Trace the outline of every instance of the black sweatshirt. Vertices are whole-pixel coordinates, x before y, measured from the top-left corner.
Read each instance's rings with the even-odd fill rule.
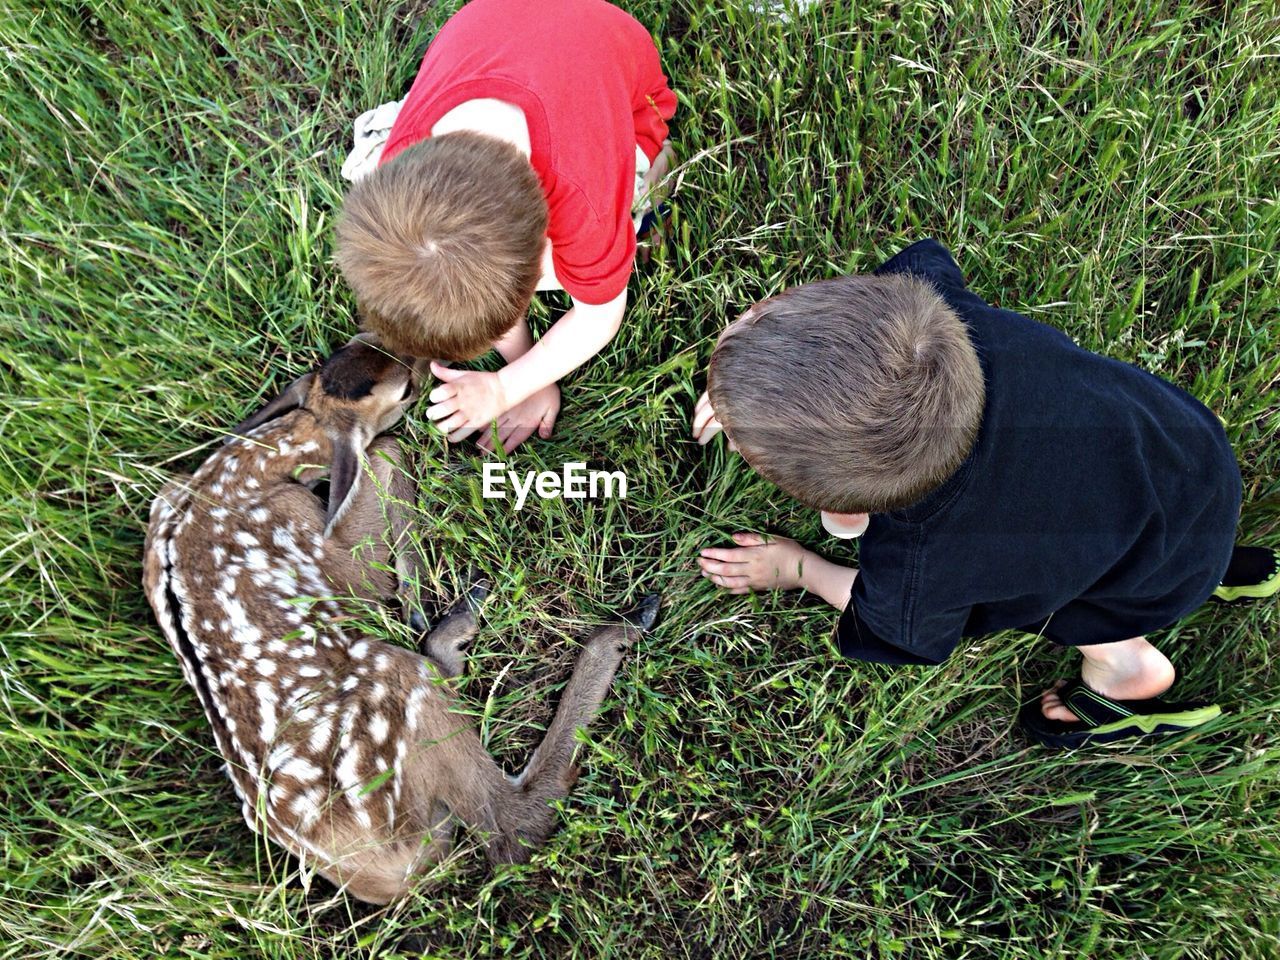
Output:
[[[944,246],[930,239],[915,243],[881,266],[875,273],[913,273],[928,281],[965,322],[983,367],[987,397],[973,451],[951,478],[912,507],[873,516],[860,544],[860,572],[837,630],[837,645],[849,657],[891,663],[941,663],[963,637],[1021,628],[1066,646],[1119,641],[1167,626],[1203,603],[1220,581],[1230,559],[1241,496],[1239,470],[1218,418],[1190,395],[1139,368],[1083,350],[1063,333],[1020,314],[993,307],[968,290],[958,266]]]

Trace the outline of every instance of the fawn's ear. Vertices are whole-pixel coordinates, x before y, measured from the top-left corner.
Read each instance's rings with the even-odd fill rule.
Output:
[[[253,429],[302,405],[305,400],[315,374],[309,373],[294,380],[280,395],[269,401],[248,417],[232,428],[229,436],[225,438],[224,443],[237,436],[242,436]]]
[[[330,431],[332,446],[332,456],[329,480],[329,498],[324,535],[327,539],[350,508],[362,479],[364,452],[369,440],[360,426],[354,426],[346,431]]]

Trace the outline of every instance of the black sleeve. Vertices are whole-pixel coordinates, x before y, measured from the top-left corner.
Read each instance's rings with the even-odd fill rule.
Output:
[[[877,636],[858,614],[854,602],[850,599],[837,624],[835,640],[842,655],[849,658],[894,665],[924,665],[935,666],[942,661],[931,660],[888,643]]]
[[[908,246],[874,270],[874,274],[910,273],[962,290],[966,289],[965,279],[951,252],[934,238],[926,238]]]

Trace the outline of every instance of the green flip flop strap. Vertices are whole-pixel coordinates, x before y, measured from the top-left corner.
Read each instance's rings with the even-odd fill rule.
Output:
[[[1230,586],[1220,585],[1213,591],[1213,596],[1220,600],[1230,602],[1242,599],[1267,599],[1280,592],[1280,554],[1272,550],[1274,565],[1272,574],[1266,579],[1259,583]]]
[[[1061,698],[1065,706],[1091,728],[1095,728],[1132,717],[1134,713],[1119,703],[1094,691],[1079,680],[1074,682]]]
[[[1152,733],[1162,726],[1189,729],[1196,727],[1215,719],[1222,714],[1221,708],[1215,703],[1194,709],[1177,712],[1143,714],[1133,715],[1091,728],[1090,732],[1094,734],[1104,734],[1124,729],[1136,728],[1144,733]]]
[[[1064,692],[1063,703],[1085,723],[1091,733],[1102,734],[1133,728],[1148,734],[1163,726],[1190,728],[1198,726],[1221,715],[1221,708],[1214,704],[1199,705],[1180,710],[1160,710],[1156,701],[1152,704],[1157,708],[1151,712],[1138,713],[1121,703],[1098,693],[1085,685],[1082,680],[1076,680]]]

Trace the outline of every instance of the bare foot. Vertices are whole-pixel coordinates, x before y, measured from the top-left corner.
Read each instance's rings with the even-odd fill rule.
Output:
[[[1115,643],[1079,647],[1084,657],[1081,672],[1085,684],[1102,695],[1118,700],[1140,700],[1159,696],[1172,686],[1176,673],[1171,662],[1144,638],[1140,637]],[[1060,681],[1041,695],[1041,710],[1046,718],[1067,722],[1076,722],[1079,718],[1063,704],[1057,692],[1067,681]]]

